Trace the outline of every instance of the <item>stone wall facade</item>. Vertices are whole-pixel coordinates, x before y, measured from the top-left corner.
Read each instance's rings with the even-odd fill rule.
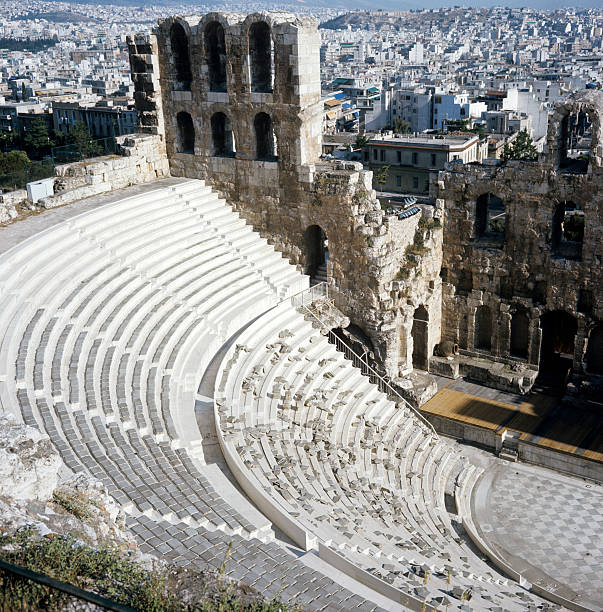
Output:
[[[501,166],[455,166],[439,174],[438,194],[445,202],[442,275],[443,285],[442,338],[459,344],[461,351],[496,361],[525,363],[536,368],[546,356],[540,349],[566,356],[576,374],[588,370],[587,355],[589,338],[599,335],[603,316],[603,277],[601,264],[603,259],[603,161],[600,117],[603,110],[602,93],[582,93],[558,107],[549,124],[547,149],[538,161],[510,161]],[[586,113],[592,122],[592,145],[588,162],[563,169],[561,159],[564,120],[571,113]],[[504,226],[500,232],[479,234],[480,200],[486,193],[501,199],[504,207]],[[584,220],[582,240],[564,240],[565,227],[571,220],[563,215],[566,210]],[[484,321],[477,309],[489,308],[492,323],[489,341],[478,328]]]
[[[429,332],[424,334],[426,355],[439,340],[441,223],[429,219],[443,215],[441,205],[429,206],[406,219],[384,213],[371,187],[372,173],[363,170],[361,164],[321,161],[322,111],[319,57],[320,40],[315,19],[271,12],[248,15],[216,13],[193,17],[173,17],[161,21],[152,36],[129,38],[130,54],[139,107],[147,129],[164,136],[172,175],[204,179],[222,194],[257,230],[305,272],[310,272],[313,256],[307,229],[319,225],[328,240],[327,278],[338,307],[364,332],[385,372],[394,377],[412,370],[413,349],[412,329],[415,310],[422,304],[429,314]],[[268,151],[259,151],[258,114],[268,115],[272,131]],[[256,54],[255,32],[268,33],[270,43]],[[214,122],[219,115],[226,117],[226,140]],[[264,72],[253,64],[265,59]],[[253,82],[259,72],[264,78],[261,83]],[[407,252],[418,240],[416,253]],[[157,56],[149,57],[147,51],[156,49]]]
[[[317,22],[310,18],[281,13],[257,13],[246,16],[229,13],[210,13],[203,16],[171,17],[160,21],[152,36],[128,39],[141,128],[164,139],[171,175],[204,179],[235,207],[257,230],[305,272],[313,273],[317,256],[311,235],[317,225],[328,245],[328,257],[321,250],[331,291],[339,308],[372,344],[375,356],[390,377],[404,376],[414,368],[427,369],[437,344],[443,339],[459,345],[465,355],[536,369],[541,359],[542,316],[551,313],[547,334],[554,335],[560,311],[575,319],[574,369],[583,371],[588,337],[601,319],[601,176],[600,93],[580,97],[561,107],[550,124],[547,153],[537,162],[509,162],[502,166],[450,165],[430,187],[431,203],[399,217],[383,211],[371,186],[371,174],[355,163],[327,162],[320,159],[322,112]],[[592,119],[594,138],[588,170],[577,172],[565,146],[569,115],[580,118],[582,112]],[[583,243],[578,247],[558,238],[564,232],[558,206],[570,202],[586,221]],[[477,230],[490,220],[476,222],[476,214],[486,193],[488,202],[500,201],[494,234]],[[553,216],[562,231],[551,227]]]
[[[169,176],[169,165],[167,160],[163,138],[157,135],[130,135],[117,138],[119,154],[58,166],[55,172],[54,195],[39,200],[38,205],[44,208],[51,208],[100,194]]]

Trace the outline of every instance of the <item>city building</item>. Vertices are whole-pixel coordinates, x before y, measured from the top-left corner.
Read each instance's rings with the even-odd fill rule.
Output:
[[[372,137],[364,147],[363,156],[363,163],[373,171],[374,183],[375,188],[381,191],[416,194],[428,194],[431,177],[435,175],[450,162],[455,162],[460,164],[479,163],[487,156],[487,143],[480,140],[479,136],[471,134],[461,135],[409,135],[386,133],[387,134]]]

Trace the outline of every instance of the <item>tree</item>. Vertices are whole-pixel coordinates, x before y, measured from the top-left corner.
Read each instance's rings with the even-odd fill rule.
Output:
[[[355,146],[359,148],[365,147],[367,143],[368,144],[369,139],[366,136],[358,134],[356,137],[355,142]]]
[[[68,141],[72,144],[79,146],[84,157],[92,157],[100,155],[102,153],[102,149],[98,142],[92,139],[92,137],[86,125],[83,121],[78,121],[69,132]]]
[[[395,117],[393,121],[393,129],[394,133],[399,134],[407,134],[411,132],[409,123],[405,121],[399,117]]]
[[[538,153],[528,132],[525,130],[520,131],[513,142],[505,144],[501,158],[504,162],[511,159],[529,160],[533,160],[538,157]]]
[[[41,118],[36,118],[31,124],[24,137],[24,142],[25,148],[28,153],[38,157],[49,149],[52,144],[47,123]]]
[[[25,82],[22,82],[21,85],[21,95],[22,101],[27,101],[28,98],[26,89]]]
[[[23,170],[29,166],[30,161],[25,151],[16,150],[6,153],[0,153],[0,174],[6,174]]]
[[[380,185],[384,185],[387,181],[389,176],[389,170],[391,166],[387,165],[382,167],[374,172],[374,179],[376,183]]]
[[[5,152],[12,149],[17,147],[17,136],[12,132],[2,132],[0,135],[0,150]]]

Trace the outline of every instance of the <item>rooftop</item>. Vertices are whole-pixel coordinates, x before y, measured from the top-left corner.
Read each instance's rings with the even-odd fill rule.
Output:
[[[383,145],[401,147],[443,148],[451,150],[461,150],[474,143],[479,142],[479,136],[474,134],[460,135],[440,135],[422,134],[418,135],[406,134],[390,134],[376,135],[369,140],[369,145]]]

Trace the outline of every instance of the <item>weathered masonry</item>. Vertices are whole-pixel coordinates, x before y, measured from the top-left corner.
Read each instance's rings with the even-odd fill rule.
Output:
[[[539,161],[512,161],[500,167],[458,166],[439,174],[438,196],[445,200],[442,276],[443,283],[442,326],[443,338],[458,344],[465,355],[484,356],[493,361],[522,364],[563,377],[571,370],[576,374],[603,375],[603,192],[603,141],[601,131],[603,93],[591,92],[578,95],[558,107],[550,121],[546,151]],[[590,153],[577,150],[576,143],[586,133],[591,134]]]
[[[417,205],[395,215],[382,210],[371,187],[371,174],[355,163],[326,162],[320,159],[322,116],[317,22],[285,13],[257,13],[246,16],[229,13],[212,13],[202,16],[162,19],[152,36],[129,39],[131,65],[142,129],[163,137],[172,175],[204,179],[217,189],[255,228],[293,262],[315,278],[326,276],[339,306],[349,318],[358,337],[394,378],[417,368],[453,375],[464,361],[478,355],[488,363],[503,362],[528,374],[518,387],[525,389],[541,363],[564,364],[569,354],[575,371],[600,371],[601,317],[601,136],[600,132],[601,94],[591,93],[577,98],[558,110],[550,125],[548,151],[539,162],[509,162],[501,167],[450,164],[430,186],[431,205]],[[459,344],[462,354],[451,361],[433,354],[442,339],[449,348]],[[576,146],[592,133],[592,145],[588,162],[576,155]]]
[[[349,316],[354,328],[392,376],[412,370],[414,351],[416,365],[424,365],[440,338],[439,325],[441,309],[439,273],[441,252],[440,206],[416,207],[403,219],[383,212],[371,188],[371,174],[355,163],[328,163],[320,160],[322,120],[318,32],[315,20],[284,13],[258,13],[247,16],[212,13],[199,17],[174,17],[161,21],[153,37],[130,39],[131,63],[143,129],[164,135],[172,175],[205,179],[228,199],[256,228],[292,261],[312,275],[325,272],[341,309]],[[422,313],[418,324],[416,313]]]

